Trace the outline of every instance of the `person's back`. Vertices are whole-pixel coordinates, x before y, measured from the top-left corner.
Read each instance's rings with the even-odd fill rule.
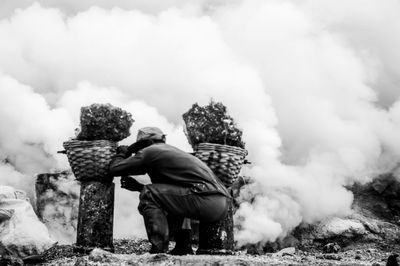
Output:
[[[147,166],[146,167],[147,172],[153,184],[156,183],[177,184],[189,187],[196,186],[200,184],[204,185],[207,192],[211,193],[214,192],[229,196],[227,189],[223,185],[217,178],[209,167],[203,162],[196,157],[168,144],[162,143],[156,143],[142,150],[142,159]]]

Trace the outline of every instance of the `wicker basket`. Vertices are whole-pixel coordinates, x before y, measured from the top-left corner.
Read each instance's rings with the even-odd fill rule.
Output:
[[[77,180],[82,181],[89,181],[93,180],[100,181],[110,181],[113,179],[109,175],[109,166],[112,156],[116,154],[117,143],[112,141],[105,140],[85,141],[71,140],[63,143],[67,156],[73,172]]]
[[[208,143],[202,143],[197,146],[197,148],[194,155],[207,164],[227,187],[231,186],[237,178],[245,159],[247,155],[247,150],[237,147],[225,145],[216,144]]]

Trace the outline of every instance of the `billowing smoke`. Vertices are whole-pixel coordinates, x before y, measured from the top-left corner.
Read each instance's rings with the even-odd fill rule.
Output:
[[[154,1],[95,1],[47,1],[13,0],[0,3],[0,26],[0,182],[30,191],[33,174],[67,168],[66,158],[56,153],[79,125],[79,107],[96,102],[110,103],[130,111],[135,120],[131,136],[121,144],[133,143],[137,128],[150,125],[159,126],[168,134],[168,142],[190,152],[183,132],[181,115],[195,102],[205,104],[212,98],[225,104],[243,130],[251,164],[244,172],[256,181],[242,191],[243,199],[254,197],[252,203],[243,203],[235,216],[241,228],[235,236],[240,243],[276,240],[302,222],[314,222],[329,216],[349,214],[353,196],[344,186],[357,182],[367,182],[382,172],[396,171],[400,160],[400,92],[398,88],[400,81],[400,25],[398,1],[352,0],[340,3],[330,0],[279,1],[275,0],[201,1],[165,1],[160,5]],[[145,234],[137,209],[137,194],[117,189],[115,227],[117,237]]]

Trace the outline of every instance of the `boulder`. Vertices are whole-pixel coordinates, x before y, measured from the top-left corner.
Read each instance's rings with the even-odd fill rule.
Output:
[[[12,213],[8,219],[3,220],[0,224],[0,240],[2,244],[8,250],[20,257],[25,257],[31,255],[39,254],[54,244],[54,240],[52,240],[46,227],[42,222],[40,222],[33,209],[25,192],[13,188],[8,186],[0,186],[0,211]]]
[[[315,238],[320,239],[326,239],[333,238],[339,236],[349,238],[353,238],[357,236],[366,234],[366,230],[364,226],[360,221],[351,219],[341,218],[336,217],[325,220],[318,225],[315,232],[316,233]]]
[[[295,254],[296,250],[294,247],[289,247],[285,248],[273,254],[273,256],[287,256],[287,255],[291,256]]]
[[[336,253],[336,249],[334,243],[340,245],[342,251],[354,248],[375,248],[391,250],[391,247],[398,246],[400,235],[400,183],[393,174],[386,174],[378,177],[366,184],[355,184],[347,188],[354,193],[354,200],[352,206],[352,213],[345,217],[333,217],[311,224],[303,224],[294,229],[291,233],[299,242],[293,245],[300,249],[312,251],[323,251],[326,253]]]

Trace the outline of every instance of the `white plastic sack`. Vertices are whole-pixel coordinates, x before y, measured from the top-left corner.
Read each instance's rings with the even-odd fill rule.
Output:
[[[8,186],[0,186],[0,209],[4,213],[10,213],[11,217],[0,222],[0,240],[2,244],[20,256],[23,257],[30,255],[38,254],[49,248],[54,244],[54,240],[52,240],[46,227],[37,217],[27,197],[25,192],[13,188]]]

